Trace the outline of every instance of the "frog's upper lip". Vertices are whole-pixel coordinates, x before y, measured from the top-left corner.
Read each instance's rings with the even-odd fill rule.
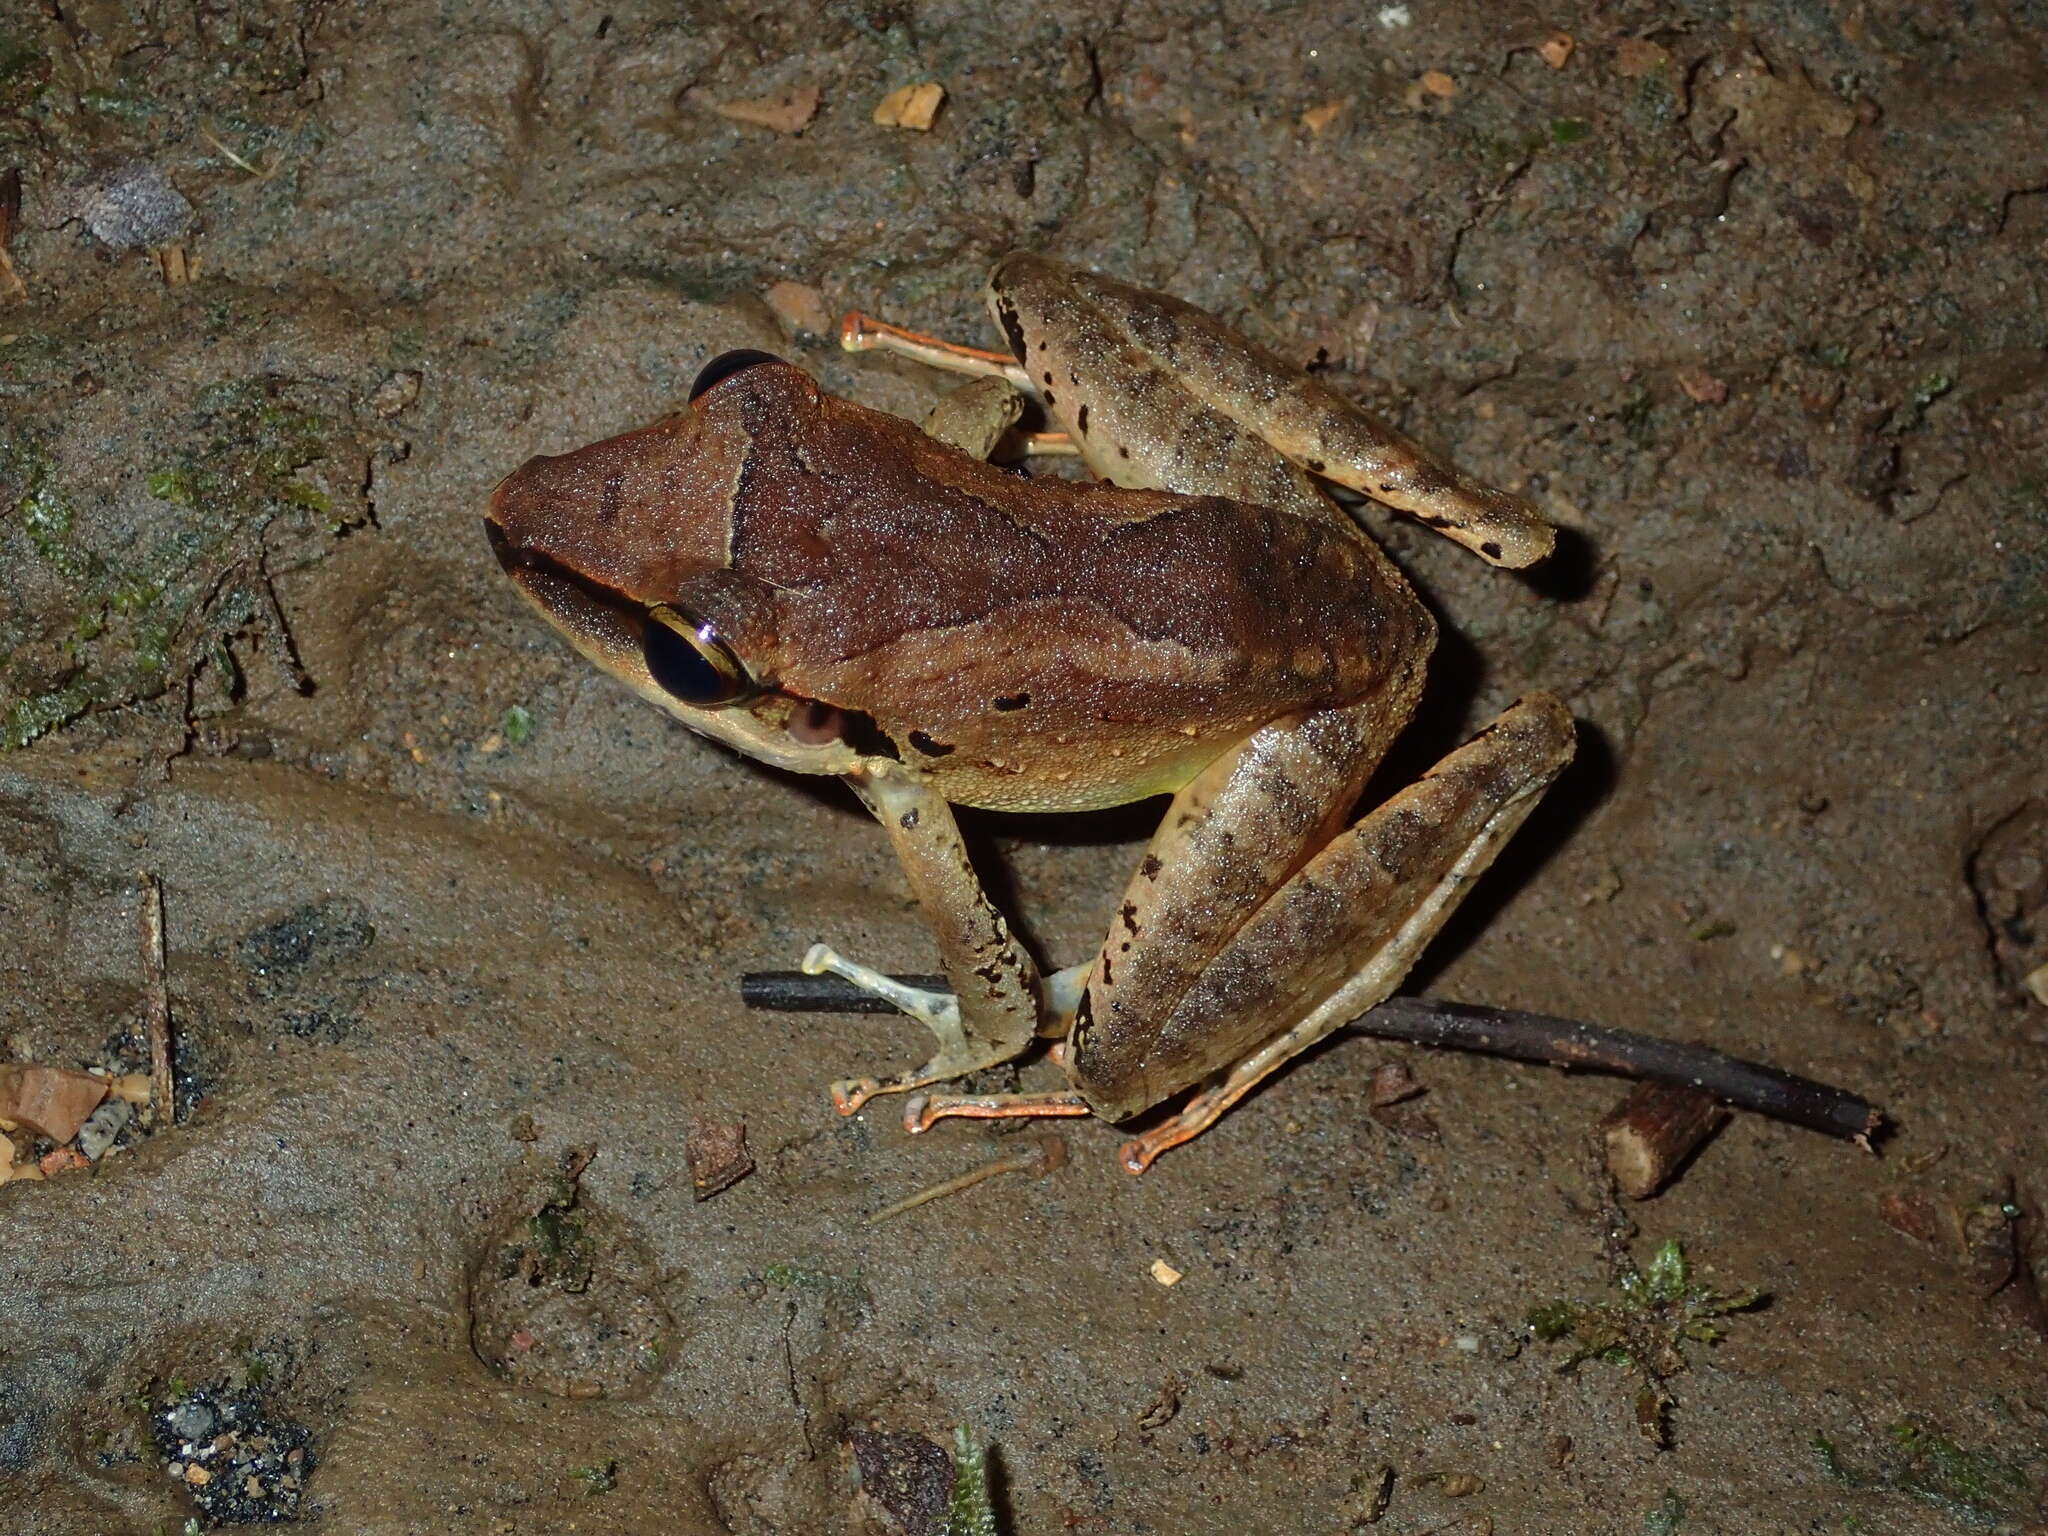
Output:
[[[629,614],[637,617],[643,610],[643,604],[577,571],[541,551],[520,546],[492,516],[484,519],[487,540],[506,575],[544,607],[559,614],[566,609],[586,611],[602,610],[617,615]]]

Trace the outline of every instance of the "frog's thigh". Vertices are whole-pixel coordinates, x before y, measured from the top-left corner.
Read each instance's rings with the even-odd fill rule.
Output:
[[[1152,1143],[1143,1160],[1199,1131],[1273,1068],[1388,996],[1448,915],[1574,753],[1574,725],[1558,698],[1540,693],[1516,704],[1487,729],[1322,849],[1239,930],[1172,1010],[1116,1057],[1114,1078],[1080,1077],[1080,1085],[1102,1114],[1116,1116],[1141,1109],[1171,1089],[1228,1067],[1228,1077],[1135,1147]]]
[[[999,376],[973,379],[944,395],[927,415],[922,425],[927,435],[974,458],[986,461],[1006,432],[1018,422],[1025,400],[1015,386]]]
[[[1128,1100],[1135,1091],[1151,1103],[1194,1079],[1152,1083],[1143,1069],[1151,1027],[1170,1016],[1234,933],[1341,828],[1373,767],[1407,719],[1409,688],[1400,686],[1375,701],[1271,723],[1211,765],[1174,798],[1122,899],[1075,1014],[1072,1043],[1078,1073],[1117,1086],[1110,1099],[1118,1116],[1144,1106]]]
[[[934,1031],[939,1050],[923,1067],[892,1079],[842,1084],[836,1094],[847,1113],[877,1092],[905,1091],[1010,1059],[1023,1052],[1036,1036],[1039,1009],[1037,968],[983,890],[970,861],[949,804],[920,779],[886,772],[850,776],[850,782],[887,831],[908,881],[941,950],[942,965],[957,1000],[956,1008],[918,1007],[907,1009]]]

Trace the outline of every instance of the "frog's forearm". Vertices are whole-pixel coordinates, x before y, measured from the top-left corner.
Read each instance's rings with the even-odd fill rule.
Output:
[[[954,1070],[963,1071],[1014,1058],[1035,1039],[1039,1020],[1039,977],[1036,964],[1011,933],[1004,917],[987,896],[972,866],[949,803],[920,778],[882,771],[852,775],[851,784],[884,827],[941,951],[942,966],[960,1003],[961,1049],[977,1058]]]

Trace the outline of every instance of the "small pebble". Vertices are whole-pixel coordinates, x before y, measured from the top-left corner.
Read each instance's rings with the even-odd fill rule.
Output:
[[[370,398],[371,407],[381,416],[388,418],[397,416],[416,400],[420,393],[422,378],[420,371],[407,369],[393,372],[374,390]]]
[[[73,186],[75,214],[95,239],[115,250],[164,247],[185,235],[194,224],[195,210],[157,165],[135,158],[99,168]]]
[[[211,1435],[215,1429],[216,1419],[214,1413],[205,1404],[195,1401],[183,1403],[168,1412],[166,1422],[172,1431],[188,1442],[203,1439]]]
[[[115,1097],[107,1100],[89,1117],[76,1136],[74,1145],[87,1159],[97,1162],[111,1146],[133,1117],[134,1107],[124,1098]]]

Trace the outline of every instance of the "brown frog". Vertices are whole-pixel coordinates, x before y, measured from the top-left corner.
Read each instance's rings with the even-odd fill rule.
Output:
[[[939,945],[952,996],[909,989],[817,945],[805,959],[885,996],[933,1030],[937,1053],[917,1070],[834,1085],[841,1112],[1017,1057],[1046,1035],[1072,1086],[1049,1094],[914,1097],[905,1118],[918,1130],[944,1115],[1091,1114],[1122,1121],[1193,1087],[1180,1108],[1123,1147],[1132,1172],[1206,1127],[1280,1064],[1386,996],[1573,753],[1574,725],[1554,695],[1528,696],[1422,778],[1347,826],[1366,779],[1415,709],[1436,628],[1407,582],[1316,483],[1325,478],[1412,515],[1500,566],[1525,567],[1549,553],[1553,533],[1521,499],[1473,482],[1324,386],[1185,303],[1024,253],[998,265],[988,295],[1012,354],[978,353],[849,316],[846,345],[890,347],[985,376],[939,406],[924,429],[825,393],[801,370],[760,353],[727,354],[706,367],[681,413],[571,454],[534,458],[499,485],[487,518],[494,551],[522,592],[593,662],[695,729],[778,768],[845,777],[887,831]],[[983,891],[964,850],[951,805],[1044,812],[1096,809],[1168,792],[1174,797],[1091,962],[1043,976]],[[1032,395],[1102,483],[1020,478],[984,460],[1022,404]]]

